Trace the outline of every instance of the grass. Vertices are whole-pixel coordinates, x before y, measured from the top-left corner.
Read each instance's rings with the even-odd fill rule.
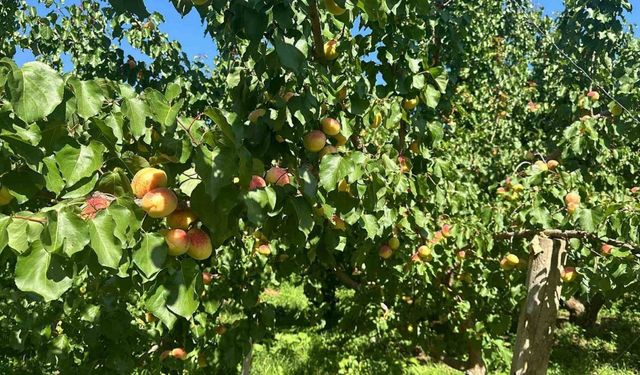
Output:
[[[374,373],[424,375],[453,375],[462,373],[441,364],[421,362],[398,349],[391,342],[377,342],[373,337],[346,335],[336,330],[322,330],[318,327],[311,327],[302,331],[279,333],[270,343],[255,346],[252,374],[288,375],[307,374],[311,375],[330,374],[370,374]],[[640,374],[640,310],[630,305],[631,301],[622,300],[610,308],[602,311],[597,326],[588,331],[567,322],[561,322],[556,330],[556,342],[553,349],[548,374],[553,375],[625,375]],[[260,299],[284,310],[293,310],[302,315],[309,303],[301,289],[284,284],[280,288],[266,291]]]

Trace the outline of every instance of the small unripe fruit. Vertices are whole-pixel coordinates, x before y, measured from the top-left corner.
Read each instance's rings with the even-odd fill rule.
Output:
[[[140,205],[143,210],[146,211],[149,216],[153,218],[160,218],[168,216],[177,208],[178,202],[177,198],[174,192],[167,188],[161,187],[152,190],[145,194],[141,201]]]
[[[496,192],[497,192],[498,195],[501,196],[505,194],[506,194],[506,189],[503,187],[498,187]]]
[[[579,194],[576,192],[570,192],[565,196],[564,200],[566,205],[567,204],[568,205],[572,203],[575,204],[580,204],[581,199]]]
[[[343,230],[342,231],[346,230],[346,225],[345,221],[338,216],[339,215],[334,215],[332,219],[333,219],[334,227],[339,230]]]
[[[197,222],[197,215],[190,209],[179,209],[170,214],[167,218],[167,226],[170,228],[176,228],[186,230],[188,230],[193,223]]]
[[[524,190],[524,186],[521,184],[517,183],[512,186],[512,190],[517,193],[525,191]]]
[[[261,189],[266,187],[266,182],[261,176],[254,175],[251,179],[249,186],[249,190],[251,191]]]
[[[336,146],[339,147],[343,146],[347,143],[347,139],[342,133],[335,135],[334,138],[336,142]]]
[[[289,176],[286,170],[282,168],[276,167],[271,167],[267,172],[265,178],[267,183],[271,184],[275,184],[279,186],[283,186],[289,184],[290,182]]]
[[[374,116],[371,122],[371,126],[372,128],[376,128],[380,126],[382,123],[383,118],[381,113],[377,112]]]
[[[324,44],[324,50],[325,58],[328,60],[333,60],[337,58],[338,57],[338,53],[337,49],[338,47],[338,43],[337,41],[332,39]]]
[[[400,169],[401,173],[406,173],[410,171],[410,169],[408,165],[407,164],[406,158],[403,156],[399,156],[398,159],[398,161],[400,165]]]
[[[283,101],[286,103],[288,103],[289,100],[295,96],[295,93],[291,92],[286,92],[282,97]]]
[[[416,108],[419,102],[419,98],[415,97],[417,98],[407,99],[405,99],[402,104],[402,106],[406,111],[410,111]]]
[[[623,107],[617,103],[614,102],[614,103],[609,106],[612,116],[620,116],[623,112]]]
[[[187,353],[184,349],[180,348],[173,348],[170,353],[171,357],[181,360],[185,360],[187,357]]]
[[[324,133],[318,130],[315,130],[308,133],[304,138],[304,146],[308,151],[313,152],[317,152],[321,150],[326,144],[326,137]]]
[[[383,246],[380,246],[378,253],[380,257],[381,257],[384,259],[388,259],[392,256],[393,252],[393,251],[390,246],[386,245],[381,245]]]
[[[332,154],[336,153],[338,151],[336,147],[331,145],[326,145],[319,153],[319,157],[321,158],[325,156],[325,155]]]
[[[350,193],[350,186],[347,180],[345,179],[344,179],[340,181],[338,185],[338,191],[348,193]]]
[[[210,257],[212,253],[212,244],[209,236],[203,231],[199,229],[196,228],[189,230],[188,234],[190,246],[189,245],[188,253],[191,257],[197,260],[202,260],[206,259]]]
[[[418,247],[417,252],[417,253],[421,259],[427,259],[431,257],[432,251],[431,247],[430,247],[426,245],[422,245]]]
[[[328,11],[332,14],[336,16],[340,16],[346,12],[346,9],[345,9],[341,7],[333,0],[325,0],[325,6]]]
[[[630,191],[632,194],[636,194],[640,191],[640,187],[632,187],[630,190]]]
[[[506,258],[502,258],[500,262],[500,268],[504,270],[511,270],[513,267],[507,260]]]
[[[515,266],[519,264],[519,257],[514,254],[508,254],[505,258],[507,262],[507,264],[511,266]]]
[[[463,250],[461,250],[457,252],[456,257],[457,259],[462,260],[466,258],[466,252]]]
[[[569,214],[573,214],[579,207],[579,203],[570,203],[568,204],[567,205],[567,211]]]
[[[261,244],[263,245],[259,245],[256,249],[257,252],[262,255],[267,256],[271,254],[271,247],[267,244]]]
[[[143,168],[136,173],[132,179],[131,186],[133,193],[137,198],[142,198],[150,191],[157,188],[167,186],[167,176],[165,172],[159,169],[153,168]]]
[[[258,122],[259,118],[265,115],[266,114],[266,110],[264,109],[256,109],[250,113],[248,117],[250,122],[254,124]]]
[[[212,274],[208,272],[204,272],[202,273],[203,283],[206,285],[210,285],[213,279],[213,274]]]
[[[559,163],[558,161],[554,160],[548,160],[547,162],[547,166],[549,170],[554,170],[558,167]]]
[[[410,147],[409,148],[412,153],[417,154],[419,153],[420,149],[420,145],[418,141],[413,141],[410,145]]]
[[[388,246],[393,250],[397,250],[400,246],[400,242],[398,238],[396,237],[392,237],[389,241]]]
[[[561,273],[561,279],[565,282],[570,282],[574,281],[577,277],[578,276],[577,272],[574,267],[564,267],[564,268]]]
[[[340,133],[341,126],[340,124],[336,119],[332,118],[323,118],[325,119],[321,120],[322,129],[325,134],[329,136],[334,136]]]
[[[598,92],[592,90],[588,92],[587,95],[592,102],[594,102],[598,101],[600,96]]]
[[[165,240],[167,244],[168,248],[168,254],[172,256],[179,256],[186,253],[189,250],[190,242],[188,235],[186,231],[182,229],[172,229],[167,231],[165,235]]]
[[[9,190],[6,186],[2,186],[0,189],[0,206],[3,206],[9,204],[14,198],[11,194]]]

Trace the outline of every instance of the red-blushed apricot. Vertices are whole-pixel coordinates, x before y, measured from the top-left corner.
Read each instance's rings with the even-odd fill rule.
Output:
[[[442,224],[441,231],[442,235],[446,238],[450,236],[452,227],[450,224],[444,224],[443,226]]]
[[[381,258],[385,259],[385,260],[390,258],[393,254],[393,251],[390,246],[389,246],[385,244],[385,245],[380,246],[378,253]]]
[[[196,215],[191,209],[187,208],[185,209],[177,209],[167,217],[167,225],[171,228],[176,228],[186,230],[188,230],[192,224],[196,223],[198,219]]]
[[[347,139],[343,134],[339,133],[333,137],[335,141],[335,145],[338,147],[340,147],[346,145],[347,141]]]
[[[332,39],[324,44],[324,50],[325,58],[328,60],[333,60],[337,58],[338,57],[338,53],[337,49],[338,47],[338,43],[336,40]]]
[[[161,218],[169,215],[177,209],[178,200],[174,192],[167,188],[162,187],[154,189],[145,194],[141,201],[140,205],[143,210],[146,211],[149,216],[155,218]]]
[[[581,200],[580,196],[578,193],[574,192],[567,193],[564,199],[566,204],[573,203],[579,204]]]
[[[549,170],[554,170],[558,167],[559,163],[558,161],[554,160],[548,160],[547,162],[547,166]]]
[[[248,117],[250,122],[254,124],[258,122],[259,118],[260,118],[266,114],[266,110],[264,109],[257,109],[253,111],[248,115]]]
[[[185,360],[187,357],[187,352],[182,348],[175,348],[171,350],[171,357],[181,360]]]
[[[133,193],[137,198],[142,198],[150,191],[157,188],[167,186],[167,176],[165,172],[159,169],[153,168],[143,168],[136,173],[132,179],[131,186]]]
[[[249,190],[251,191],[261,189],[267,187],[266,182],[261,176],[253,175],[250,182],[249,186]]]
[[[425,260],[430,258],[432,254],[432,250],[430,246],[424,245],[418,246],[417,253],[421,259]]]
[[[208,234],[201,230],[196,228],[194,228],[188,231],[189,242],[190,244],[188,251],[188,254],[193,258],[197,260],[203,260],[209,258],[211,255],[213,250],[211,240]]]
[[[318,154],[320,158],[324,157],[325,155],[337,153],[337,151],[338,151],[336,147],[331,145],[326,145]]]
[[[565,282],[571,282],[575,280],[577,278],[578,274],[574,267],[564,267],[564,268],[561,272],[561,279]]]
[[[270,255],[271,253],[271,249],[270,245],[266,244],[262,244],[258,246],[257,245],[256,251],[260,254],[266,256]]]
[[[303,142],[305,149],[311,152],[317,152],[323,149],[326,144],[327,139],[325,135],[322,131],[314,130],[305,135]]]
[[[407,111],[410,111],[416,108],[419,102],[419,98],[415,97],[417,98],[407,99],[405,99],[402,104],[403,108]]]
[[[340,133],[341,127],[340,123],[337,120],[333,118],[328,117],[321,120],[322,130],[326,135],[330,136],[334,136]]]
[[[294,97],[295,95],[295,93],[291,92],[286,92],[282,97],[283,101],[286,103],[288,103],[290,99]]]
[[[607,244],[602,244],[601,249],[601,253],[604,255],[610,255],[612,251],[613,247],[611,245]]]
[[[212,274],[208,272],[204,272],[202,273],[203,283],[206,285],[212,284],[211,283],[213,279],[213,274]]]
[[[271,184],[275,184],[279,186],[283,186],[290,183],[290,179],[286,169],[278,167],[271,167],[267,172],[265,177],[267,183]]]
[[[165,235],[165,240],[167,244],[168,248],[168,254],[172,256],[178,256],[186,253],[190,246],[190,241],[188,235],[186,231],[182,229],[172,229],[167,231]]]
[[[587,97],[593,102],[598,101],[600,96],[598,92],[592,90],[587,93]]]

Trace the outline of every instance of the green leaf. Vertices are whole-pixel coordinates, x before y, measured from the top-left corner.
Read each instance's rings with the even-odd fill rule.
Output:
[[[352,162],[349,158],[333,154],[335,155],[327,155],[323,157],[320,166],[320,184],[326,191],[331,191],[337,188],[338,182],[347,176],[355,168]]]
[[[72,186],[84,178],[92,176],[103,164],[103,154],[106,148],[100,143],[92,140],[88,146],[81,145],[79,149],[67,144],[59,151],[55,153],[55,158],[68,187]]]
[[[148,112],[145,102],[137,98],[128,98],[123,101],[122,110],[123,113],[129,121],[129,125],[131,134],[135,139],[137,139],[144,135],[146,131],[146,120]]]
[[[232,128],[224,114],[221,109],[215,108],[209,108],[203,113],[207,116],[219,127],[225,136],[228,140],[235,144],[235,137]]]
[[[69,257],[82,250],[89,244],[89,234],[85,222],[69,208],[65,208],[59,212],[51,212],[48,216],[48,223],[46,228],[43,233],[42,242],[44,249],[52,253],[57,252],[60,250]]]
[[[167,308],[174,313],[185,318],[189,319],[197,309],[199,305],[199,299],[196,293],[196,287],[197,281],[201,278],[201,274],[196,263],[190,259],[185,259],[181,264],[181,269],[174,274],[168,286],[170,293],[167,302]]]
[[[90,244],[97,256],[99,263],[105,267],[117,269],[122,258],[123,249],[116,237],[114,236],[115,224],[111,216],[102,214],[103,215],[97,215],[93,220],[89,221]]]
[[[602,214],[599,210],[595,209],[589,209],[586,208],[579,210],[580,216],[579,218],[581,226],[584,230],[592,232],[596,231],[598,226],[602,220]]]
[[[32,292],[38,294],[43,297],[46,302],[58,299],[61,295],[71,287],[72,283],[72,279],[64,268],[59,257],[46,251],[38,243],[34,243],[33,248],[28,254],[19,256],[16,263],[15,274],[15,282],[17,287],[24,292]]]
[[[202,184],[212,200],[216,199],[219,191],[226,186],[231,185],[239,169],[239,162],[232,149],[219,147],[212,150],[204,148],[200,152],[195,155],[195,170],[202,180]]]
[[[9,216],[4,215],[0,214],[0,254],[2,253],[6,246],[7,246],[9,237],[8,235],[7,228],[11,220],[11,217]]]
[[[289,200],[288,202],[293,208],[295,212],[298,219],[298,228],[307,238],[312,230],[314,225],[313,216],[312,212],[311,207],[302,197],[296,197]]]
[[[102,105],[105,99],[100,86],[95,81],[84,81],[74,78],[70,78],[67,82],[70,84],[73,90],[76,101],[77,112],[80,117],[87,119],[96,115],[101,111]]]
[[[29,123],[39,120],[52,113],[57,106],[63,101],[64,81],[57,72],[45,64],[38,62],[28,62],[19,69],[14,69],[8,78],[7,84],[10,101],[17,116],[25,122]]]
[[[367,233],[367,238],[372,239],[376,237],[378,233],[379,227],[378,219],[374,216],[372,215],[366,214],[361,217],[361,219],[363,222],[363,226],[365,230]]]
[[[153,315],[157,317],[170,329],[172,329],[178,318],[166,307],[167,300],[170,294],[170,291],[162,285],[159,285],[156,289],[153,295],[146,300],[145,306]]]
[[[439,102],[441,95],[440,91],[438,91],[435,87],[431,85],[427,85],[427,86],[423,93],[424,99],[428,107],[432,108],[436,108]]]
[[[53,154],[43,159],[44,166],[43,171],[43,176],[45,180],[47,190],[59,195],[64,188],[65,187],[65,183],[61,175],[58,167],[56,163]]]
[[[304,65],[305,61],[305,57],[303,53],[295,46],[278,39],[274,39],[274,44],[276,52],[283,66],[296,74],[300,74]]]
[[[162,125],[165,126],[171,126],[175,124],[177,116],[183,104],[183,100],[180,100],[172,105],[169,102],[162,93],[154,89],[145,89],[145,99],[147,106],[151,113],[152,118]]]
[[[139,247],[133,252],[133,262],[142,272],[147,279],[151,279],[155,276],[162,270],[167,257],[168,249],[164,237],[158,233],[145,233]]]
[[[269,187],[266,188],[248,192],[244,200],[247,207],[247,218],[253,223],[257,225],[261,225],[267,216],[268,211],[274,209],[276,204],[276,193],[273,188]]]

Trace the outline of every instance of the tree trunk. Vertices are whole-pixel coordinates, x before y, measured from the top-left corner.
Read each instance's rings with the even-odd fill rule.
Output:
[[[532,239],[528,269],[528,274],[526,283],[528,294],[521,308],[516,341],[514,346],[511,375],[541,375],[546,374],[553,340],[553,330],[557,316],[561,287],[560,276],[565,257],[565,240],[536,236]]]
[[[482,357],[482,351],[480,345],[470,344],[469,347],[469,358],[467,364],[467,369],[465,372],[466,375],[486,375],[486,367]]]
[[[573,296],[563,303],[563,307],[569,311],[570,315],[570,321],[573,323],[585,328],[593,327],[597,321],[598,315],[601,309],[604,305],[606,301],[605,297],[600,293],[595,293],[587,303],[583,303],[578,297]]]

